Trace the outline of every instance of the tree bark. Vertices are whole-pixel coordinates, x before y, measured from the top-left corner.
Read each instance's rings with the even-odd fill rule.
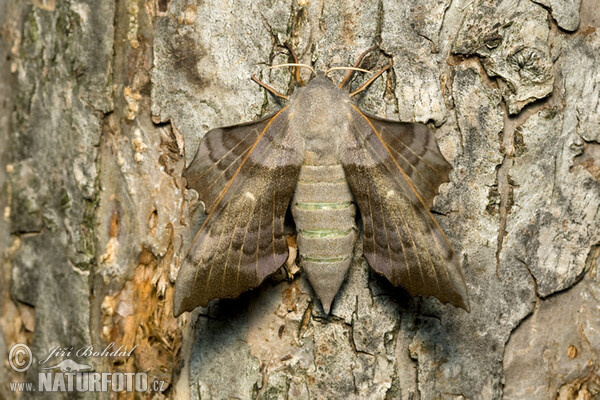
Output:
[[[29,344],[35,361],[27,372],[16,372],[5,362],[0,364],[0,397],[13,398],[8,382],[35,382],[41,369],[68,356],[41,363],[52,347],[101,349],[112,343],[133,351],[130,357],[70,357],[100,372],[144,372],[165,384],[150,396],[175,398],[306,399],[351,398],[386,399],[565,399],[599,396],[600,300],[600,61],[600,7],[592,0],[410,0],[325,1],[321,0],[138,0],[112,1],[0,0],[0,248],[1,272],[0,357],[6,361],[14,343]],[[239,299],[218,301],[176,319],[172,315],[173,282],[204,212],[195,192],[186,190],[182,174],[208,129],[254,120],[282,106],[249,78],[254,74],[282,92],[293,90],[293,79],[286,69],[269,70],[265,66],[289,61],[287,45],[315,69],[352,65],[358,55],[373,44],[379,47],[362,65],[372,70],[392,62],[394,67],[357,100],[363,110],[390,119],[427,123],[434,131],[442,152],[453,167],[449,183],[443,185],[432,209],[462,262],[472,307],[469,313],[429,298],[411,298],[371,271],[358,244],[348,279],[335,299],[329,316],[324,315],[303,273],[282,271]],[[80,393],[81,397],[108,397],[112,394]]]

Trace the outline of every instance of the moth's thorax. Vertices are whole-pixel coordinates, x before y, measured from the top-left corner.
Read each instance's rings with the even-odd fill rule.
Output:
[[[310,81],[307,86],[296,89],[290,100],[290,109],[292,116],[291,122],[293,128],[300,132],[305,142],[306,156],[310,159],[314,159],[311,163],[326,165],[338,162],[336,156],[339,143],[340,131],[345,131],[349,122],[348,113],[350,108],[351,100],[348,91],[338,88],[331,80],[319,73],[316,78]]]

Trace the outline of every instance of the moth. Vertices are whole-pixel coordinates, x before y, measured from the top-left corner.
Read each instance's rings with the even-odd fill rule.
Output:
[[[364,226],[363,253],[370,266],[394,285],[403,287],[410,295],[433,296],[444,302],[469,310],[467,290],[460,264],[446,236],[429,210],[441,184],[449,180],[450,164],[445,160],[431,131],[423,124],[392,121],[362,112],[351,98],[363,90],[389,67],[384,68],[351,94],[348,89],[354,73],[371,48],[362,54],[337,87],[322,71],[316,72],[308,65],[292,63],[296,68],[296,80],[299,86],[289,98],[252,77],[272,93],[289,101],[278,112],[257,121],[211,130],[203,138],[193,160],[184,173],[188,187],[197,191],[208,215],[196,235],[175,281],[174,316],[201,306],[207,306],[212,299],[235,298],[245,291],[255,288],[283,265],[288,256],[288,246],[284,229],[286,211],[290,208],[295,222],[301,265],[326,314],[347,275],[358,234],[356,222],[357,206]],[[315,76],[306,85],[300,78],[299,65],[310,68]]]

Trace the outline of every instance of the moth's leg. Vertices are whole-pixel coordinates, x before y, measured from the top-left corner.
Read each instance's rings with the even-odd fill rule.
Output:
[[[372,77],[356,90],[354,92],[350,93],[350,97],[352,97],[359,93],[363,91],[377,78],[384,72],[390,68],[392,64],[388,64],[388,65],[384,67]]]
[[[296,65],[295,70],[295,79],[299,86],[305,86],[305,84],[300,75],[300,67]],[[294,62],[294,63],[298,64],[299,62],[297,57],[292,47],[287,45],[286,46],[292,55]]]
[[[289,100],[289,96],[283,94],[279,92],[275,89],[266,84],[258,79],[255,75],[252,75],[251,79],[267,90],[275,96],[286,100]]]
[[[372,46],[360,55],[357,60],[353,66],[354,68],[358,67],[366,55],[367,55],[379,46]],[[339,86],[339,88],[343,88],[350,83],[350,81],[355,71],[351,70],[349,70]]]

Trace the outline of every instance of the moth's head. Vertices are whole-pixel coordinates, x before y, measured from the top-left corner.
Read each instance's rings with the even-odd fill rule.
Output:
[[[314,77],[305,85],[300,85],[309,88],[316,88],[331,89],[336,87],[335,83],[333,82],[332,78],[326,75],[326,71],[316,71]],[[302,88],[297,88],[298,90]]]
[[[333,121],[335,115],[346,115],[340,111],[340,107],[345,107],[351,100],[348,90],[340,88],[333,81],[324,71],[317,71],[312,79],[304,85],[300,85],[294,89],[294,91],[290,97],[290,104],[294,109],[297,116],[302,115],[314,122],[316,120]],[[323,117],[317,119],[310,117],[317,114]],[[325,117],[330,114],[331,116]]]
[[[331,78],[326,75],[326,71],[316,71],[314,77],[308,82],[308,86],[309,85],[314,82],[318,83],[323,82],[328,82],[332,84],[333,84],[333,82]]]
[[[368,73],[369,71],[355,66],[337,67],[332,67],[324,71],[316,71],[311,65],[296,63],[287,63],[271,66],[271,68],[291,66],[295,67],[295,77],[297,82],[300,87],[296,89],[292,97],[293,98],[303,93],[320,89],[330,90],[337,87],[351,97],[359,93],[368,87],[372,81],[389,68],[391,65],[385,67],[372,77],[362,86],[357,90],[351,93],[349,91],[349,85],[355,71],[365,72]],[[338,85],[334,83],[332,79],[327,75],[331,72],[337,70],[344,70],[348,71],[342,82]],[[306,85],[300,76],[300,68],[305,68],[309,69],[314,77]],[[266,88],[278,97],[289,99],[289,96],[283,95],[254,78],[253,79]],[[360,59],[366,54],[364,52]]]

